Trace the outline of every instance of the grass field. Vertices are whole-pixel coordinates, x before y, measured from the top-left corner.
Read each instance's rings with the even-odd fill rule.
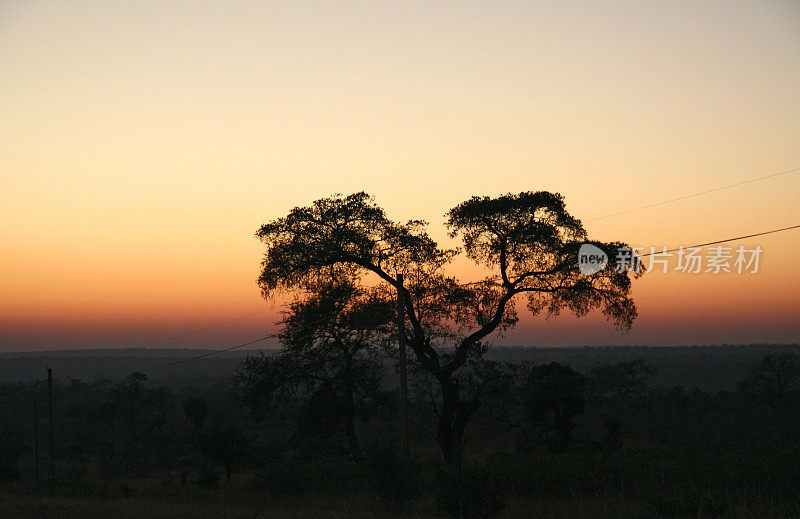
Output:
[[[230,492],[185,490],[172,493],[167,489],[147,495],[99,499],[38,495],[28,490],[6,489],[0,493],[0,516],[7,518],[77,519],[110,517],[126,519],[171,519],[188,518],[255,519],[278,518],[300,519],[323,518],[436,518],[434,502],[422,501],[409,510],[393,510],[368,494],[342,496],[310,495],[290,497],[272,497],[258,493],[238,491]],[[578,518],[593,519],[667,517],[686,517],[655,508],[652,503],[620,496],[575,496],[571,498],[519,498],[510,496],[501,518]],[[789,509],[764,503],[736,503],[735,495],[726,512],[718,514],[699,514],[695,517],[748,518],[785,518],[800,517],[800,508]]]

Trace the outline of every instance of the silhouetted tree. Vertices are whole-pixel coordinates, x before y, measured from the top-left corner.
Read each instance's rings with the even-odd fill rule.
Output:
[[[171,392],[167,387],[146,388],[148,377],[141,372],[132,372],[123,381],[113,387],[110,392],[110,402],[95,409],[97,420],[112,424],[115,434],[115,441],[119,440],[122,454],[127,467],[140,475],[146,473],[148,469],[155,461],[153,456],[146,453],[147,449],[161,447],[168,449],[168,437],[173,433],[169,419],[169,410],[171,403]]]
[[[202,429],[208,414],[208,405],[205,399],[201,397],[195,397],[184,400],[183,405],[184,413],[197,431]]]
[[[462,283],[442,270],[460,251],[440,249],[427,233],[425,221],[414,220],[404,223],[392,222],[365,192],[316,200],[311,206],[295,208],[286,216],[265,224],[255,233],[267,246],[258,283],[265,298],[284,290],[314,293],[332,275],[346,275],[357,283],[378,282],[378,288],[390,292],[399,289],[406,314],[404,333],[416,364],[438,382],[442,400],[435,434],[446,461],[452,466],[460,465],[465,427],[480,403],[480,398],[464,396],[457,374],[470,359],[479,361],[486,350],[485,338],[517,323],[514,304],[518,297],[525,298],[530,312],[556,314],[566,308],[580,316],[597,307],[622,330],[630,327],[637,313],[630,296],[630,273],[609,262],[603,270],[587,277],[578,271],[578,247],[588,239],[581,222],[566,211],[562,195],[545,192],[526,192],[495,197],[474,197],[446,213],[451,236],[461,236],[467,257],[489,270],[481,282]],[[591,242],[613,258],[624,244]],[[400,287],[396,275],[402,273],[409,284]]]
[[[528,363],[503,363],[495,361],[480,360],[476,362],[470,362],[467,369],[463,370],[459,380],[463,391],[467,398],[480,398],[483,403],[482,412],[490,423],[500,426],[504,431],[517,431],[522,437],[522,445],[528,446],[531,442],[530,430],[527,417],[523,411],[525,373],[529,368]]]
[[[751,394],[759,400],[774,407],[786,401],[788,395],[800,377],[800,367],[796,356],[791,353],[772,353],[764,356],[760,363],[752,368],[750,376],[739,383],[740,389]]]
[[[527,374],[523,389],[524,395],[523,405],[527,414],[540,429],[542,437],[548,441],[552,449],[561,450],[572,442],[572,431],[575,426],[574,417],[585,410],[585,393],[591,380],[568,366],[556,363],[534,366]]]
[[[355,429],[356,415],[363,399],[378,394],[384,368],[380,348],[381,342],[390,335],[393,321],[393,304],[376,291],[359,288],[351,280],[332,277],[307,299],[293,302],[283,322],[283,328],[280,338],[284,348],[282,355],[289,358],[293,372],[289,375],[312,391],[311,399],[304,408],[305,425],[317,419],[324,428],[343,429],[355,461],[362,462],[362,457]]]
[[[267,414],[274,406],[288,403],[294,397],[293,388],[289,381],[289,374],[293,371],[290,367],[288,357],[260,352],[255,355],[248,355],[242,362],[234,377],[235,382],[241,391],[240,398],[254,420],[261,423]]]
[[[282,323],[281,342],[284,347],[276,356],[249,357],[243,364],[238,379],[244,387],[245,397],[251,405],[269,406],[272,394],[278,391],[295,396],[302,394],[310,395],[301,406],[298,421],[298,432],[302,435],[325,437],[340,433],[345,435],[354,459],[361,463],[362,457],[355,426],[357,415],[365,415],[365,401],[374,400],[378,395],[384,368],[380,345],[391,333],[393,303],[380,297],[379,291],[361,289],[346,279],[337,279],[331,276],[314,292],[304,299],[298,299],[291,304]]]
[[[230,484],[232,475],[232,464],[246,454],[250,444],[249,440],[236,425],[235,421],[229,418],[218,417],[209,424],[203,432],[201,438],[201,446],[204,455],[211,461],[222,465],[225,471],[226,481]]]
[[[590,372],[594,382],[594,389],[598,394],[607,395],[641,396],[647,389],[649,379],[656,371],[655,367],[640,358],[596,367]]]

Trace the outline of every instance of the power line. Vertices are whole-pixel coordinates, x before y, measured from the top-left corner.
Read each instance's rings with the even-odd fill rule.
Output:
[[[260,309],[258,311],[242,315],[232,319],[220,322],[204,327],[200,328],[178,335],[159,340],[146,347],[150,348],[168,343],[178,339],[190,336],[205,331],[209,330],[256,315],[266,312],[268,309]]]
[[[150,369],[156,369],[175,365],[219,354],[237,349],[263,341],[272,338],[278,338],[279,334],[270,334],[261,338],[245,343],[231,347],[172,362],[151,367]],[[688,247],[701,247],[735,241],[754,237],[767,235],[794,229],[800,228],[800,224],[796,225],[737,237],[693,245]],[[658,252],[654,252],[638,255],[638,257],[644,257],[656,254],[662,254],[665,252],[674,252],[680,250],[679,248]],[[324,321],[323,319],[311,324],[318,324]]]
[[[270,339],[279,337],[279,334],[270,334],[260,338],[230,347],[175,361],[157,365],[145,369],[150,370],[163,368],[181,364],[235,350]],[[700,247],[735,241],[748,238],[772,234],[798,228],[800,228],[800,224],[788,227],[747,235],[694,245],[690,247]],[[641,257],[649,256],[655,253],[646,253],[638,256]],[[320,320],[311,324],[318,324],[327,320]],[[673,252],[679,250],[679,249],[671,249],[665,252]]]
[[[176,365],[211,356],[234,350],[250,345],[254,344],[273,338],[277,338],[279,334],[269,334],[269,335],[241,344],[227,348],[206,353],[192,357],[150,367],[145,369],[150,370],[157,369]]]
[[[659,206],[711,193],[751,183],[775,177],[792,173],[800,172],[800,167],[755,178],[732,184],[727,185],[704,191],[687,195],[672,199],[639,207],[633,208],[610,214],[586,220],[586,222],[591,222],[609,218],[620,215],[642,210]]]
[[[786,231],[788,230],[800,228],[800,225],[796,225],[787,227],[753,234],[726,239],[688,246],[688,248],[695,248],[725,243],[760,236]],[[651,255],[679,251],[681,247],[675,248],[664,251],[654,252],[638,255],[640,257],[650,256]]]
[[[274,338],[279,338],[281,334],[273,333],[257,339],[244,343],[227,348],[205,353],[203,354],[175,361],[146,368],[147,370],[158,369],[188,362],[216,355],[268,340]],[[312,326],[323,323],[331,322],[329,318],[319,319],[308,324]]]
[[[222,326],[249,317],[260,314],[267,311],[265,308],[257,311],[242,315],[232,319],[220,322],[161,340],[151,344],[149,347],[160,345],[185,337]],[[172,365],[222,353],[260,342],[272,338],[276,338],[277,334],[272,334],[256,340],[229,348],[208,353],[194,357],[166,364],[155,366],[147,369],[155,369]],[[1,402],[25,393],[46,380],[38,380],[30,385],[12,393],[0,396],[0,402]]]
[[[180,360],[145,368],[146,371],[172,366],[215,355],[234,350],[273,338],[277,338],[279,334],[270,334],[263,337],[244,343],[223,349],[210,352]],[[9,394],[0,396],[0,402],[23,394],[31,390],[39,384],[46,380],[38,380],[32,384],[19,390]]]
[[[194,360],[201,359],[229,351],[237,350],[244,347],[271,339],[276,339],[280,337],[280,334],[276,333],[271,333],[260,338],[247,342],[219,350],[212,351],[191,357],[149,367],[148,369],[155,369],[164,368],[178,364],[182,364],[185,362],[190,362]],[[329,318],[325,318],[310,322],[308,325],[311,326],[324,323],[328,323],[332,320]]]

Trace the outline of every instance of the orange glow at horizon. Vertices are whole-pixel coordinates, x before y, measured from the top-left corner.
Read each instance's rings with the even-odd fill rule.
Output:
[[[449,247],[442,214],[468,197],[538,189],[563,193],[570,213],[582,219],[591,237],[646,247],[691,245],[800,223],[800,172],[606,219],[596,218],[800,166],[800,8],[793,2],[751,2],[600,5],[588,2],[565,6],[507,2],[400,5],[227,2],[200,8],[180,2],[94,3],[85,6],[11,1],[0,7],[0,96],[0,223],[0,351],[64,348],[154,346],[162,339],[264,310],[207,332],[168,342],[169,347],[223,347],[275,331],[282,305],[261,299],[256,283],[263,247],[253,235],[259,225],[333,193],[370,192],[393,220],[427,219],[433,237]],[[640,316],[630,333],[619,335],[600,315],[526,318],[499,343],[537,346],[781,342],[800,342],[800,229],[730,244],[764,249],[758,274],[647,274],[633,285]],[[452,271],[469,278],[478,270],[460,260]]]

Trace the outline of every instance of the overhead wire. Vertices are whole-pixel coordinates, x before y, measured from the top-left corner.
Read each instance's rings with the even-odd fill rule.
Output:
[[[638,211],[672,203],[703,195],[712,193],[748,184],[779,176],[800,172],[800,167],[791,169],[751,179],[703,191],[690,194],[667,200],[655,203],[633,208],[585,220],[587,222],[592,222]]]
[[[744,239],[776,233],[794,229],[800,228],[800,225],[791,226],[742,236],[693,245],[684,248],[696,248],[730,242],[736,241]],[[681,247],[656,252],[652,252],[645,254],[639,254],[636,256],[643,257],[658,254],[662,254],[681,250]]]

